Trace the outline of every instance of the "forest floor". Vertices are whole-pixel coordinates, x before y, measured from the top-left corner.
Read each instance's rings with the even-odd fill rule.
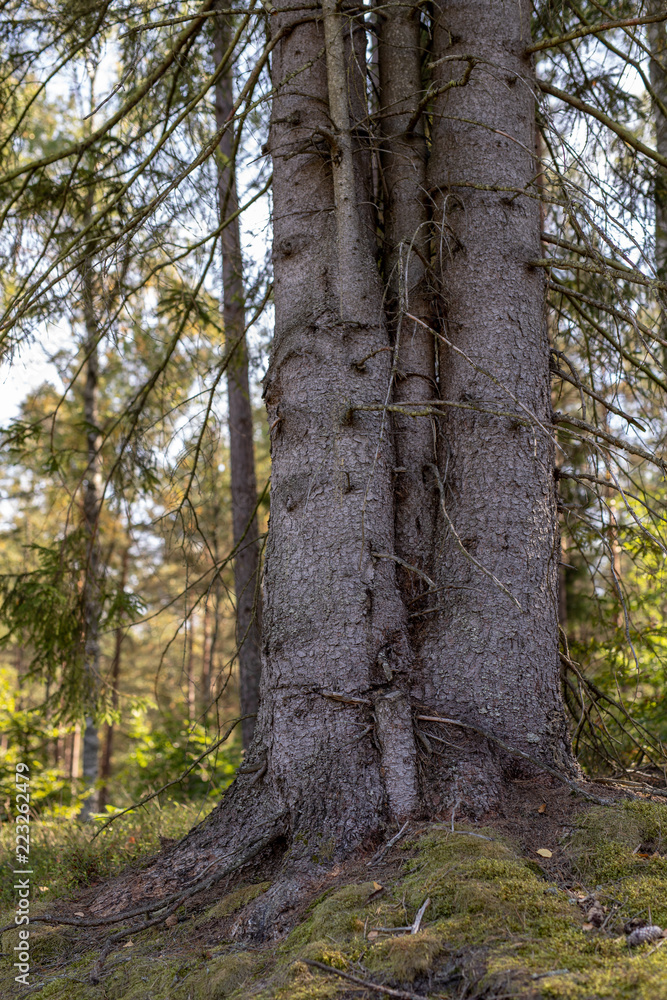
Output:
[[[667,937],[630,947],[624,928],[632,919],[667,927],[667,806],[646,800],[620,800],[611,806],[596,806],[549,782],[515,782],[502,814],[478,826],[447,822],[414,825],[378,860],[376,847],[342,865],[323,864],[321,882],[289,917],[289,930],[276,940],[250,945],[241,933],[247,913],[271,882],[251,880],[218,886],[190,899],[169,921],[120,941],[91,982],[91,975],[109,931],[33,924],[30,939],[30,987],[15,983],[13,965],[17,931],[3,933],[0,969],[0,998],[24,996],[54,1000],[345,1000],[389,997],[457,1000],[518,998],[667,1000]],[[90,885],[49,901],[48,913],[85,915],[105,873],[92,845],[78,860],[87,862]],[[3,895],[2,927],[11,921],[14,907]],[[33,913],[46,912],[42,897],[33,901]]]

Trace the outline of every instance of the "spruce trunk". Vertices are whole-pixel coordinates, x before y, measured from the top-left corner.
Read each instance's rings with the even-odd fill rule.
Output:
[[[94,275],[90,259],[86,263],[83,278],[83,304],[85,335],[84,350],[86,359],[83,395],[83,414],[86,431],[87,465],[83,490],[83,524],[86,549],[82,602],[84,633],[84,678],[87,707],[83,737],[82,770],[85,788],[90,791],[80,810],[80,818],[86,822],[97,809],[97,794],[96,783],[99,776],[99,733],[93,714],[98,692],[100,672],[100,649],[99,632],[101,608],[100,603],[100,587],[102,570],[99,539],[99,521],[101,505],[101,475],[99,449],[100,439],[97,414],[98,406],[99,355],[98,344],[99,337],[94,298]]]
[[[432,619],[421,651],[428,680],[413,694],[443,715],[476,724],[548,764],[572,768],[559,687],[558,626],[558,540],[549,382],[544,274],[528,262],[540,256],[540,205],[536,183],[534,69],[524,51],[530,37],[530,5],[475,0],[446,3],[436,22],[434,38],[435,87],[443,91],[436,101],[428,188],[436,201],[436,231],[444,317],[440,332],[440,388],[444,405],[437,486],[440,494],[437,582],[445,589],[444,610]],[[483,813],[497,804],[505,767],[493,749],[479,744],[449,752],[444,758],[437,791],[453,804],[459,801]],[[478,59],[465,83],[470,54]]]
[[[279,914],[300,901],[309,877],[406,818],[479,814],[500,805],[504,784],[517,774],[517,751],[572,776],[574,769],[559,692],[557,567],[558,557],[544,278],[529,262],[540,255],[540,207],[536,192],[534,77],[531,62],[523,53],[530,37],[528,5],[482,1],[451,3],[438,15],[432,59],[437,70],[428,184],[433,208],[431,243],[424,242],[424,147],[417,111],[426,107],[419,75],[419,37],[412,9],[388,5],[381,37],[382,118],[385,225],[384,263],[390,283],[388,307],[378,262],[378,242],[366,204],[370,187],[363,24],[330,0],[314,15],[292,0],[271,15],[273,104],[270,143],[274,172],[275,337],[265,387],[272,451],[271,513],[266,557],[260,707],[254,741],[225,800],[168,858],[143,876],[147,894],[194,880],[210,864],[232,871],[261,856],[283,870],[240,929],[256,936],[280,933]],[[416,595],[429,612],[420,628],[408,628],[415,597],[398,567],[427,584]],[[396,421],[391,435],[390,414],[404,402],[426,415]],[[409,465],[413,494],[396,479],[397,451]],[[417,496],[437,520],[417,526]],[[393,268],[410,241],[419,260],[406,253],[407,268]],[[435,451],[431,420],[435,413],[440,428]],[[434,754],[429,729],[446,751]],[[422,718],[453,718],[459,728]]]

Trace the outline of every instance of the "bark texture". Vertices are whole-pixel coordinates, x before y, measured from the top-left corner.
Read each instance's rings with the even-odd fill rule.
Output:
[[[296,831],[312,837],[332,838],[337,852],[346,851],[377,825],[389,794],[380,771],[380,755],[369,737],[368,693],[374,685],[388,683],[379,660],[381,655],[406,677],[409,666],[405,610],[396,585],[394,563],[372,553],[393,551],[394,513],[392,498],[393,449],[376,401],[389,386],[391,364],[387,331],[382,319],[382,296],[372,233],[352,220],[348,205],[364,196],[357,169],[366,155],[351,138],[351,97],[364,89],[345,16],[326,9],[326,29],[298,12],[275,15],[276,28],[288,31],[275,51],[273,74],[278,90],[274,103],[270,143],[274,166],[274,253],[276,328],[265,392],[272,435],[272,497],[265,577],[265,610],[260,731],[267,749],[268,771]],[[388,800],[404,801],[410,790],[393,789]],[[334,81],[334,96],[329,106],[328,75]],[[341,268],[341,247],[352,261]],[[336,692],[349,702],[332,700],[325,693]],[[346,81],[346,103],[340,97],[341,79]],[[307,69],[292,77],[314,55]]]
[[[422,648],[428,682],[414,694],[446,715],[473,722],[547,762],[572,766],[560,697],[557,639],[558,598],[557,594],[558,546],[550,410],[544,276],[526,263],[540,254],[540,201],[510,192],[529,190],[537,174],[533,66],[523,53],[530,36],[530,8],[510,0],[454,0],[442,5],[434,31],[435,85],[440,88],[462,77],[469,54],[478,58],[466,86],[453,86],[436,101],[428,184],[436,200],[445,339],[440,341],[441,396],[452,405],[443,408],[440,462],[440,532],[438,542],[438,583],[446,588],[445,609],[432,621]],[[469,799],[482,812],[497,801],[499,775],[484,754],[478,762],[464,752],[451,758],[442,788],[449,799]],[[492,415],[488,410],[509,413],[516,417]]]
[[[226,342],[229,349],[236,344],[227,375],[229,422],[233,539],[238,549],[234,562],[234,575],[236,602],[236,632],[238,651],[241,716],[250,716],[242,721],[242,740],[245,749],[252,740],[258,708],[261,665],[260,641],[261,621],[261,597],[259,587],[260,557],[256,511],[257,493],[254,457],[252,407],[250,398],[247,345],[245,335],[245,297],[240,227],[238,217],[223,229],[221,236],[223,267],[223,314]],[[221,140],[218,157],[218,178],[221,221],[238,210],[235,164],[235,131],[228,128]],[[233,84],[230,66],[217,83],[215,93],[216,120],[219,129],[227,122],[233,110]],[[221,14],[215,32],[215,59],[218,64],[232,39],[228,18]]]
[[[397,2],[384,5],[380,19],[379,52],[381,159],[385,192],[384,267],[388,289],[388,308],[394,347],[394,402],[416,407],[437,396],[434,338],[427,327],[431,324],[433,304],[426,273],[430,242],[426,186],[426,143],[422,117],[416,113],[423,95],[419,5]],[[393,415],[396,446],[396,526],[395,539],[396,555],[428,574],[432,570],[436,488],[428,468],[435,460],[436,420]],[[397,571],[406,599],[417,598],[424,589],[423,579],[403,567]],[[420,325],[413,316],[426,322],[427,326]]]
[[[274,94],[270,136],[274,173],[275,336],[265,387],[272,451],[271,513],[264,578],[261,695],[256,733],[236,780],[218,810],[130,889],[132,900],[188,884],[216,864],[226,873],[273,849],[285,866],[244,929],[257,936],[281,931],[275,915],[294,903],[317,860],[341,858],[389,822],[426,814],[481,813],[498,806],[501,786],[516,766],[516,750],[571,774],[574,770],[559,693],[557,576],[559,552],[555,503],[544,276],[527,263],[540,255],[540,201],[520,194],[537,179],[533,66],[523,54],[529,39],[529,5],[507,0],[453,0],[435,12],[432,150],[425,176],[425,142],[419,125],[423,99],[416,8],[391,3],[381,10],[380,54],[382,161],[386,206],[384,241],[380,247],[366,203],[372,174],[367,147],[364,35],[349,11],[327,0],[315,14],[292,0],[271,14]],[[387,409],[404,403],[427,413],[417,421],[397,420],[391,433]],[[420,628],[408,628],[415,595],[427,612]],[[436,260],[437,293],[427,285],[431,261]],[[389,280],[387,308],[378,255]],[[442,736],[442,716],[458,723]],[[446,750],[435,755],[429,730]],[[437,442],[430,420],[440,413]]]
[[[650,66],[650,80],[654,95],[653,101],[657,151],[663,156],[667,156],[667,29],[664,21],[647,25],[648,44],[651,55]],[[667,278],[667,172],[664,168],[657,166],[655,180],[655,265],[658,278],[664,282]],[[647,7],[647,15],[660,14],[664,9],[663,0],[649,0]],[[661,325],[661,333],[664,338],[667,327],[666,306],[663,293]]]

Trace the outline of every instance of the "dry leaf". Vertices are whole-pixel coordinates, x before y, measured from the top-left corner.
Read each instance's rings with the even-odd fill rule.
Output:
[[[373,885],[374,891],[378,891],[384,887],[379,883],[375,881],[373,881]]]
[[[82,912],[76,912],[75,911],[74,916],[80,917],[84,917],[86,915]]]
[[[375,940],[379,935],[377,931],[370,931],[367,936],[368,941],[369,940]]]
[[[540,814],[544,814],[546,810],[546,803],[543,803],[538,809],[538,813]]]
[[[544,858],[552,858],[552,851],[546,848],[536,849],[536,853],[540,856]]]
[[[132,940],[128,940],[124,945],[123,947],[128,947],[133,946],[133,942]]]
[[[584,923],[582,927],[582,930],[586,931],[590,931],[594,929],[594,925],[591,923]]]
[[[49,891],[49,887],[47,886],[40,886],[38,887],[40,892],[44,892]]]
[[[172,927],[178,924],[178,917],[174,914],[172,914],[165,919],[165,925],[168,927]]]

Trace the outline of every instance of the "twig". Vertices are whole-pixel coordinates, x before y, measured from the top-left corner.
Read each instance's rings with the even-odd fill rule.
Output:
[[[319,694],[323,697],[346,704],[361,705],[370,706],[372,703],[370,699],[362,698],[344,694],[339,692],[321,691],[316,691],[315,693]]]
[[[388,841],[373,857],[368,863],[368,866],[381,860],[386,854],[403,835],[409,825],[409,820],[407,820],[395,836]]]
[[[393,561],[402,567],[413,573],[426,582],[430,591],[439,589],[436,584],[426,573],[394,554],[376,551],[372,551],[371,556],[375,558],[389,560]]]
[[[410,931],[413,936],[418,933],[420,929],[422,919],[426,910],[430,903],[430,898],[427,898],[419,909],[411,926]]]
[[[319,969],[321,971],[338,976],[368,989],[403,1000],[428,1000],[425,996],[420,994],[416,994],[402,990],[398,990],[366,980],[320,962],[308,959],[299,960],[305,965]]]
[[[466,558],[486,576],[491,579],[502,592],[506,594],[519,610],[523,610],[519,602],[505,585],[489,570],[480,563],[465,547],[447,511],[445,503],[445,492],[444,485],[437,466],[429,463],[426,467],[431,470],[437,482],[441,503],[441,509],[459,549]]]
[[[91,843],[112,823],[119,818],[127,813],[144,805],[155,798],[172,785],[180,783],[204,758],[208,756],[228,739],[237,724],[250,716],[244,716],[233,721],[222,737],[213,744],[206,750],[177,778],[167,783],[156,791],[146,796],[138,802],[115,814],[104,823],[96,832],[91,839]]]

